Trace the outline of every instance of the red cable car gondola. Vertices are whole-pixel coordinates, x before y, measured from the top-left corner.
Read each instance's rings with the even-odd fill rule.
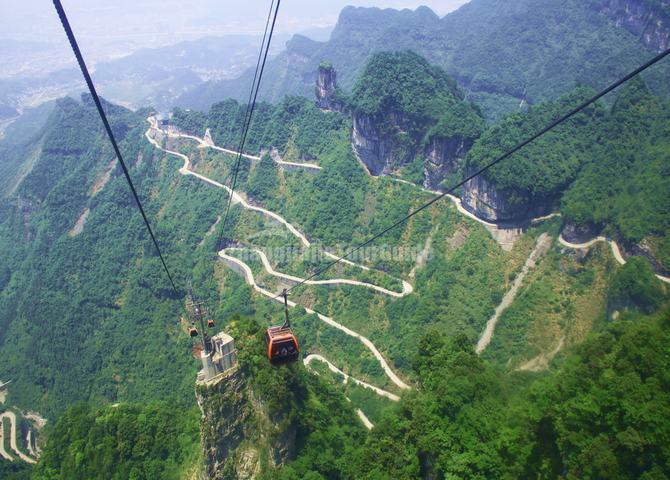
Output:
[[[299,355],[299,346],[296,338],[290,326],[288,310],[287,295],[285,288],[283,292],[285,308],[285,323],[281,326],[273,326],[268,328],[265,333],[266,353],[271,364],[275,365],[279,365],[292,362],[298,359]]]

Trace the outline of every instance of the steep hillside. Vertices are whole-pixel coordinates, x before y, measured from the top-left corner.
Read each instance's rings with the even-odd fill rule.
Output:
[[[282,379],[303,377],[299,424],[308,428],[292,461],[277,470],[269,468],[240,472],[232,463],[216,471],[217,478],[263,478],[294,480],[305,478],[440,478],[450,476],[473,478],[521,478],[540,475],[546,478],[662,478],[670,460],[666,446],[668,427],[669,406],[667,370],[670,366],[664,348],[668,341],[668,310],[651,317],[631,313],[588,339],[578,349],[564,358],[559,368],[542,378],[526,374],[500,374],[474,353],[467,339],[459,336],[448,340],[435,331],[422,338],[412,364],[421,380],[420,388],[401,399],[367,435],[346,420],[352,412],[340,395],[329,394],[321,379],[288,369],[281,371]],[[122,407],[97,412],[97,417],[81,407],[71,410],[60,420],[48,451],[50,462],[38,465],[35,478],[109,478],[106,465],[112,465],[135,476],[117,478],[173,478],[180,466],[173,459],[183,458],[191,445],[184,443],[193,433],[187,422],[167,423],[157,437],[149,436],[131,449],[121,440],[150,432],[155,423],[167,420],[166,414],[153,407]],[[241,458],[245,467],[252,467],[258,458],[250,455]],[[274,374],[256,379],[271,388]],[[164,439],[169,448],[156,451],[165,434],[173,437]],[[120,461],[110,462],[109,453],[120,453]],[[174,457],[175,437],[182,450]],[[72,448],[81,446],[83,455],[77,457]],[[289,395],[280,396],[279,406],[288,402]],[[90,450],[95,439],[104,447]],[[79,458],[78,469],[72,469],[75,458]],[[265,451],[266,462],[272,451]]]
[[[199,457],[198,413],[190,406],[151,402],[147,404],[120,404],[97,407],[82,404],[70,408],[58,421],[51,431],[48,444],[39,463],[31,477],[36,480],[119,479],[187,479]]]
[[[653,39],[667,39],[669,28],[664,3],[651,4],[643,0],[621,2],[597,0],[564,2],[560,0],[525,0],[514,2],[500,2],[496,0],[474,0],[441,19],[427,8],[397,11],[348,7],[342,11],[337,25],[328,42],[317,42],[297,35],[287,44],[286,50],[269,63],[261,94],[265,99],[277,100],[287,93],[310,96],[317,68],[321,61],[329,61],[338,72],[340,84],[346,91],[351,89],[357,76],[374,52],[412,50],[445,69],[484,111],[489,119],[498,118],[502,113],[517,110],[520,102],[533,103],[554,98],[572,89],[576,83],[600,88],[640,64],[663,44]],[[206,83],[181,98],[180,105],[206,110],[212,103],[227,97],[246,99],[253,70],[235,80]],[[649,76],[655,88],[667,91],[667,66],[664,71],[653,72]],[[649,18],[646,28],[637,24]],[[626,14],[632,9],[636,12],[631,16]]]
[[[7,127],[5,131],[0,134],[0,197],[11,195],[22,179],[31,169],[40,147],[39,139],[41,131],[45,125],[54,106],[54,102],[47,102],[37,108],[26,110],[20,118]]]
[[[395,172],[410,163],[418,156],[425,156],[427,160],[423,164],[424,178],[421,183],[432,189],[446,177],[460,170],[463,158],[484,129],[484,122],[478,109],[466,101],[452,78],[438,67],[431,66],[426,60],[413,53],[406,52],[393,54],[385,53],[373,55],[356,82],[346,107],[351,113],[353,126],[352,133],[352,147],[371,174],[376,175]]]
[[[587,240],[602,232],[622,242],[626,253],[647,256],[659,274],[668,272],[668,195],[668,140],[670,107],[666,100],[653,96],[642,80],[636,79],[622,89],[617,100],[611,109],[598,105],[580,114],[515,155],[513,160],[497,166],[464,187],[463,205],[483,218],[495,221],[520,221],[546,214],[559,207],[566,220],[568,235],[579,241]],[[498,125],[491,128],[475,143],[466,160],[466,170],[471,171],[480,167],[588,96],[588,91],[576,90],[557,101],[530,109],[529,113],[509,115]]]
[[[260,332],[283,317],[276,293],[305,279],[343,252],[389,226],[435,195],[413,181],[433,137],[470,139],[475,142],[466,161],[452,172],[458,176],[529,133],[589,92],[581,87],[556,100],[513,115],[481,134],[484,122],[443,71],[412,53],[375,55],[351,95],[338,97],[346,107],[325,112],[308,98],[294,97],[257,105],[226,225],[222,223],[245,107],[230,99],[205,112],[176,110],[169,125],[160,124],[148,109],[135,112],[104,103],[179,289],[190,283],[207,303],[217,327],[232,332],[239,341],[241,368],[217,389],[196,391],[205,415],[202,433],[204,467],[235,479],[252,470],[261,478],[358,478],[523,477],[528,472],[544,472],[546,477],[633,477],[666,469],[665,427],[637,417],[620,420],[633,398],[666,419],[663,345],[667,319],[668,288],[653,275],[649,262],[641,258],[623,259],[616,243],[573,245],[560,235],[564,220],[555,216],[529,220],[523,231],[494,225],[474,215],[454,196],[432,205],[351,258],[290,291],[289,308],[304,363],[276,370],[265,362]],[[192,473],[197,347],[183,329],[183,292],[172,292],[116,165],[89,97],[61,100],[34,142],[41,146],[0,211],[0,378],[13,380],[7,401],[24,409],[38,409],[54,421],[78,400],[97,405],[72,408],[55,427],[36,474],[67,478],[79,463],[90,478],[104,477],[117,461],[121,473],[142,478],[169,478],[179,471]],[[595,212],[600,200],[579,180],[611,145],[632,160],[628,178],[659,176],[654,208],[628,221],[642,223],[645,236],[658,236],[665,190],[662,169],[667,106],[639,83],[628,86],[613,107],[598,105],[491,173],[487,181],[527,194],[525,216],[560,205],[572,225],[591,224],[580,208]],[[393,166],[403,178],[369,175],[352,148],[353,112],[370,117],[379,130],[390,129],[394,143],[406,139],[409,155]],[[616,413],[596,428],[577,402]],[[614,222],[625,200],[617,200],[600,225],[623,230],[628,224]],[[653,192],[625,185],[626,201],[642,201]],[[179,422],[167,422],[180,407],[185,412]],[[123,436],[141,439],[129,450]],[[341,387],[320,379],[347,379]],[[612,379],[626,378],[627,391]],[[601,336],[582,343],[595,330]],[[487,336],[487,348],[474,348]],[[29,163],[22,153],[15,164]]]
[[[580,175],[564,196],[561,209],[567,219],[581,231],[597,231],[603,229],[609,235],[621,239],[629,252],[648,257],[658,272],[670,272],[670,220],[667,215],[670,205],[667,193],[670,189],[670,104],[652,96],[642,82],[636,81],[623,91],[600,129],[599,141]]]
[[[670,47],[670,2],[666,0],[600,0],[593,3],[593,8],[609,17],[617,24],[640,38],[648,48],[660,52]]]
[[[581,168],[588,160],[590,151],[597,137],[595,132],[602,127],[601,121],[605,109],[599,104],[585,110],[531,144],[513,156],[513,160],[498,165],[464,186],[463,199],[464,206],[474,212],[481,218],[491,221],[522,221],[550,213],[562,194],[577,176]],[[471,173],[481,168],[589,97],[594,93],[587,89],[577,89],[554,102],[539,105],[524,113],[512,114],[503,118],[500,123],[488,129],[475,144],[466,159],[465,173]]]
[[[157,392],[181,392],[182,398],[190,396],[189,368],[177,322],[181,299],[172,299],[153,252],[124,180],[118,172],[93,105],[86,97],[82,104],[68,99],[59,102],[38,143],[42,146],[31,169],[2,208],[0,216],[2,281],[0,288],[0,376],[13,381],[9,401],[24,408],[35,409],[52,418],[75,401],[96,398],[111,401],[157,397]],[[153,149],[143,141],[144,116],[107,104],[108,110],[141,193],[155,221],[155,227],[163,243],[169,262],[179,277],[194,264],[187,245],[197,245],[215,217],[208,217],[222,198],[208,189],[182,187],[170,163],[153,160]],[[199,206],[177,219],[170,210],[185,202]]]

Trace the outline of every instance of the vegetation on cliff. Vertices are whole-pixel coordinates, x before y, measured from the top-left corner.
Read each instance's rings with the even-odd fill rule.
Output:
[[[574,183],[564,196],[561,209],[569,220],[578,225],[595,225],[599,227],[607,227],[606,232],[630,243],[637,243],[649,236],[656,237],[658,244],[655,253],[667,268],[670,264],[670,247],[667,240],[670,236],[670,220],[667,214],[670,209],[670,198],[667,194],[670,189],[670,105],[667,100],[657,98],[650,93],[645,84],[638,79],[633,81],[623,89],[609,115],[598,123],[596,135],[588,151],[588,161]]]
[[[454,79],[439,67],[429,64],[427,60],[412,52],[376,53],[369,61],[359,76],[347,103],[355,116],[364,116],[372,119],[375,128],[382,135],[393,135],[395,144],[398,148],[401,162],[409,161],[408,155],[415,155],[434,138],[448,139],[457,138],[461,141],[471,143],[480,135],[484,127],[484,122],[477,107],[465,100]]]
[[[33,469],[31,466],[22,462],[9,462],[3,459],[0,459],[0,477],[4,480],[29,480]]]
[[[318,156],[331,141],[333,133],[338,131],[346,122],[341,114],[320,111],[308,98],[287,96],[276,104],[260,103],[256,105],[250,126],[245,149],[249,152],[255,153],[273,146],[283,152],[288,146],[292,146],[300,151],[303,158],[312,158]],[[192,110],[175,109],[172,121],[178,127],[191,134],[202,136],[206,128],[210,128],[214,142],[218,145],[234,150],[238,150],[246,107],[231,99],[213,105],[207,114]]]
[[[668,341],[668,309],[654,317],[628,315],[590,338],[563,359],[561,367],[544,377],[536,378],[528,374],[499,374],[475,354],[467,337],[446,338],[436,331],[422,338],[413,365],[421,381],[420,389],[403,397],[399,405],[378,423],[362,445],[346,456],[338,471],[325,470],[318,455],[302,452],[295,463],[310,466],[312,478],[418,478],[452,476],[470,478],[519,478],[539,474],[546,478],[653,478],[668,469],[670,458],[664,438],[670,433],[663,418],[668,418],[670,401],[666,371],[669,366],[664,344]],[[282,470],[282,479],[308,478],[294,474],[294,463]],[[322,451],[338,448],[339,442],[329,438]]]
[[[643,81],[638,78],[623,86],[611,109],[601,103],[589,108],[513,155],[511,159],[492,168],[484,174],[494,190],[499,191],[510,205],[526,206],[536,203],[560,204],[560,209],[567,221],[579,227],[593,227],[632,245],[645,239],[649,241],[652,255],[666,268],[670,259],[670,221],[666,213],[670,210],[670,176],[667,169],[670,164],[670,106],[666,100],[653,95]],[[469,171],[482,167],[524,139],[530,136],[593,94],[589,89],[579,88],[556,101],[532,107],[528,112],[510,115],[484,133],[469,152],[466,167]]]
[[[191,398],[191,380],[183,372],[195,372],[184,353],[188,344],[178,326],[181,299],[174,299],[124,180],[114,163],[106,187],[96,193],[95,185],[104,178],[113,157],[92,104],[65,99],[58,104],[40,139],[43,148],[14,195],[0,209],[1,282],[0,303],[0,362],[3,379],[13,379],[10,401],[27,409],[35,409],[52,419],[77,400],[121,401],[159,398],[167,394]],[[142,137],[147,125],[143,113],[134,114],[115,106],[109,111],[132,174],[179,285],[184,284],[183,275],[191,271],[200,252],[193,251],[215,219],[223,197],[220,193],[199,184],[184,183],[176,171],[179,165],[174,160],[155,161],[152,148]],[[90,211],[81,233],[74,234],[70,231],[87,207]],[[185,204],[192,206],[178,214]]]
[[[593,123],[603,115],[603,108],[596,105],[577,115],[518,152],[508,161],[495,166],[485,173],[485,177],[494,184],[497,190],[514,190],[517,201],[528,204],[558,195],[572,182],[588,157],[589,145],[594,141]],[[487,130],[468,153],[466,169],[474,171],[489,163],[592,95],[592,91],[588,89],[578,89],[556,101],[530,108],[527,112],[509,115],[498,124]]]

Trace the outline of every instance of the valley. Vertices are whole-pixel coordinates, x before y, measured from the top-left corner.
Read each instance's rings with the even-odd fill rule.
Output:
[[[495,327],[501,313],[511,305],[528,271],[551,245],[551,238],[544,232],[538,238],[536,247],[530,254],[522,270],[495,310],[495,314],[487,323],[480,337],[475,349],[480,354],[491,341]],[[144,136],[155,146],[184,160],[184,165],[179,172],[185,175],[194,175],[200,179],[230,192],[230,188],[196,173],[191,170],[192,165],[187,155],[163,148],[156,139],[163,137],[192,139],[198,142],[198,148],[210,148],[232,154],[236,152],[215,145],[211,140],[211,136],[208,131],[205,136],[208,140],[192,135],[182,133],[172,127],[168,131],[159,129],[155,118],[149,118],[150,128]],[[232,252],[246,250],[237,248],[225,248],[217,254],[232,269],[242,274],[246,282],[258,292],[270,299],[281,303],[281,298],[275,293],[270,292],[256,283],[252,269],[244,261],[228,254]],[[399,380],[372,342],[366,338],[326,316],[318,313],[318,318],[351,336],[358,338],[370,349],[391,381],[400,388],[409,388],[407,384]],[[404,280],[402,293],[390,291],[382,287],[348,279],[308,280],[306,285],[350,284],[374,289],[384,294],[399,297],[412,293],[413,289],[411,284]],[[275,213],[251,205],[242,198],[243,193],[236,191],[233,202],[240,203],[245,209],[253,208],[285,226],[308,249],[311,245],[310,241],[292,225]],[[259,257],[266,274],[280,279],[280,284],[291,285],[304,279],[275,271],[263,250],[253,249]],[[459,198],[449,194],[448,199],[454,203],[459,213],[483,225],[497,239],[499,227],[495,224],[482,220],[463,207]],[[320,360],[327,364],[331,371],[349,377],[321,355],[311,354],[304,359],[307,366],[312,360]],[[560,234],[558,238],[561,245],[574,249],[587,248],[601,238],[582,244],[573,244],[565,241]],[[538,369],[532,365],[547,365],[546,360],[537,359],[519,367],[521,369]],[[612,252],[616,260],[621,264],[625,263],[616,247],[616,243],[612,242]],[[530,221],[535,224],[551,219],[560,214],[554,213]],[[552,358],[562,347],[566,338],[561,337],[558,349],[547,353]],[[245,160],[259,161],[261,157],[244,154]],[[360,380],[352,378],[354,382],[377,389]],[[312,314],[316,312],[308,307],[304,307],[306,312]],[[509,251],[511,246],[505,243],[500,246]],[[441,193],[424,189],[426,193],[437,194]],[[290,307],[298,306],[295,302],[289,302]],[[348,263],[364,269],[369,267]],[[665,277],[657,275],[661,280],[666,281]],[[374,390],[385,396],[384,391]],[[332,258],[338,258],[333,255],[326,252]],[[299,165],[292,161],[291,166]]]
[[[184,166],[179,170],[182,175],[193,175],[210,184],[227,190],[229,194],[233,194],[233,202],[239,203],[245,208],[254,210],[266,215],[288,228],[290,232],[298,238],[306,248],[310,247],[310,243],[305,236],[279,215],[259,207],[253,207],[242,198],[240,192],[234,192],[228,187],[191,171],[189,158],[185,155],[178,152],[163,149],[155,138],[155,134],[165,134],[157,126],[155,118],[149,118],[150,128],[145,135],[152,144],[168,153],[178,156],[184,160]],[[371,341],[327,316],[321,314],[317,314],[320,319],[348,335],[359,339],[373,354],[378,360],[381,367],[392,382],[402,389],[411,388],[400,379],[389,366],[384,358]],[[250,267],[242,261],[226,253],[232,249],[223,249],[217,253],[231,268],[242,271],[247,283],[264,296],[281,303],[283,301],[279,296],[257,285]],[[346,284],[371,288],[384,294],[396,297],[401,297],[412,293],[413,288],[409,283],[403,280],[403,291],[399,293],[371,284],[348,279],[331,279],[306,281],[308,285]],[[256,250],[262,260],[264,267],[269,274],[293,282],[302,282],[303,279],[274,271],[263,251]],[[175,133],[170,136],[196,139],[207,147],[217,149],[215,145],[205,143],[196,137]],[[347,261],[348,264],[364,269],[370,268],[360,265]],[[326,250],[325,255],[333,259],[339,258]],[[376,389],[377,393],[388,396],[388,392]],[[289,300],[289,306],[294,307],[298,305],[294,302]],[[320,356],[310,358],[322,359],[332,366],[332,364]],[[305,308],[306,313],[315,314],[313,310]],[[247,157],[247,159],[261,159],[257,157]],[[305,365],[310,362],[305,357]],[[224,152],[231,153],[230,149]]]
[[[670,385],[667,377],[670,322],[670,118],[665,59],[492,166],[480,170],[667,45],[666,0],[590,0],[586,2],[473,0],[442,19],[428,9],[344,8],[329,39],[317,41],[298,35],[272,51],[253,109],[234,98],[247,97],[250,71],[243,72],[247,38],[223,48],[214,39],[131,55],[95,73],[130,84],[139,82],[137,111],[103,98],[102,106],[133,183],[134,198],[101,126],[93,96],[63,97],[15,120],[0,140],[0,375],[13,381],[0,392],[0,478],[11,480],[198,480],[206,478],[296,480],[487,478],[664,478],[670,464],[664,440],[670,433]],[[288,290],[287,311],[299,360],[276,367],[270,361],[265,329],[285,321],[283,291]],[[194,86],[181,67],[212,76]],[[134,199],[138,197],[156,241],[150,240]],[[215,73],[236,61],[234,77]],[[242,56],[216,58],[228,46]]]

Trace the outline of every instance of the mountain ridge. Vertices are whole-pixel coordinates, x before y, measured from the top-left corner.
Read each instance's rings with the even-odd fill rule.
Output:
[[[573,1],[567,6],[557,0],[524,0],[514,5],[487,0],[473,0],[441,19],[426,7],[415,10],[370,9],[350,7],[342,11],[338,23],[327,42],[316,42],[296,37],[288,42],[286,50],[268,63],[266,76],[260,94],[262,98],[276,101],[284,94],[308,95],[319,63],[324,60],[329,61],[339,73],[340,86],[346,91],[351,88],[357,75],[374,52],[412,50],[445,69],[486,113],[487,118],[495,120],[503,113],[518,109],[519,102],[532,103],[552,99],[568,91],[578,82],[594,87],[604,87],[603,81],[611,81],[641,63],[649,51],[636,35],[614,21],[621,15],[618,9],[605,9],[605,0]],[[177,104],[205,110],[211,104],[225,97],[244,99],[252,72],[247,72],[237,80],[205,83],[195,91],[184,94]],[[668,92],[661,73],[654,73],[651,77],[655,89]],[[659,32],[667,32],[670,28],[661,20]],[[635,4],[643,4],[645,0],[627,0]],[[536,16],[538,11],[547,12],[543,17]]]

